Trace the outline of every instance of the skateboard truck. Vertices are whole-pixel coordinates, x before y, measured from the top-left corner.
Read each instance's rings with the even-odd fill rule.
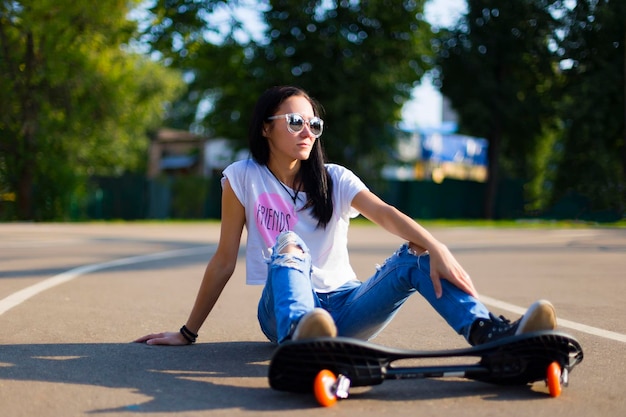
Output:
[[[565,366],[562,370],[561,376],[561,380],[562,386],[567,387],[569,384],[569,373],[567,368]]]
[[[340,374],[337,377],[337,381],[333,385],[333,390],[336,397],[342,399],[346,399],[349,394],[349,390],[351,382],[349,378],[344,375]]]

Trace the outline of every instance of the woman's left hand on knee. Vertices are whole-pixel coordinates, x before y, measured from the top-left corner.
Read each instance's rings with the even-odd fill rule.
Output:
[[[475,297],[479,296],[469,275],[460,264],[445,245],[441,244],[434,248],[429,248],[430,260],[430,275],[435,291],[437,298],[441,297],[443,293],[441,279],[445,279],[463,291]]]

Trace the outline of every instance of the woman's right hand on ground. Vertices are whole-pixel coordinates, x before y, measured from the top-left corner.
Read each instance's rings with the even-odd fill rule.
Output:
[[[135,343],[145,343],[149,345],[188,345],[189,343],[182,335],[180,332],[165,332],[161,333],[150,334],[134,340]]]

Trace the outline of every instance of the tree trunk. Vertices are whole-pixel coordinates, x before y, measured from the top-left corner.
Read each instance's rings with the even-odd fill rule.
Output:
[[[620,184],[621,189],[620,190],[621,196],[619,204],[619,207],[622,217],[626,216],[626,29],[624,33],[623,46],[624,51],[623,62],[623,94],[624,92],[623,101],[623,120],[624,126],[622,146],[622,160],[621,162],[623,175],[622,176],[622,180]],[[624,28],[626,28],[626,19],[624,23]]]
[[[487,186],[484,203],[484,217],[487,219],[493,219],[495,215],[495,204],[497,197],[497,190],[499,179],[499,166],[498,157],[500,150],[500,146],[501,136],[499,132],[495,132],[489,140],[488,157],[488,175]]]
[[[16,159],[18,176],[16,190],[17,218],[21,220],[33,220],[34,216],[34,204],[33,193],[35,165],[36,161],[37,143],[36,137],[37,131],[37,106],[34,97],[36,92],[33,83],[33,75],[35,63],[34,42],[32,33],[28,33],[27,38],[25,56],[24,81],[21,87],[22,119],[22,127],[17,141],[21,143],[16,152]]]

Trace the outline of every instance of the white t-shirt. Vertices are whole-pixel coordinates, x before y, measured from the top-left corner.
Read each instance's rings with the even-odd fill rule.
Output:
[[[267,277],[267,265],[265,261],[278,236],[282,231],[291,230],[297,233],[303,240],[311,252],[313,269],[312,274],[313,288],[319,292],[329,292],[338,288],[348,281],[356,279],[356,275],[350,264],[347,247],[347,233],[350,219],[355,217],[360,213],[350,206],[353,199],[360,191],[367,189],[366,185],[351,171],[344,167],[333,164],[325,165],[333,182],[333,216],[325,228],[316,228],[318,221],[311,214],[311,209],[301,210],[306,201],[306,194],[300,191],[294,206],[293,200],[294,190],[279,182],[266,166],[260,165],[251,158],[230,164],[224,171],[222,181],[227,178],[236,196],[245,209],[247,233],[246,260],[246,280],[248,284],[264,284]]]

